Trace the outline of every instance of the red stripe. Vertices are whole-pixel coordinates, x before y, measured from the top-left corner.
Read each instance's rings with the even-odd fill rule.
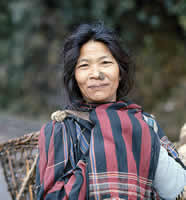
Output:
[[[138,113],[134,115],[138,120],[141,125],[142,132],[141,139],[141,147],[140,160],[139,175],[142,177],[148,178],[149,172],[150,163],[151,155],[151,136],[150,131],[148,125],[144,122],[142,118],[141,113]],[[141,183],[140,182],[140,186],[145,189],[146,187],[147,186]]]
[[[86,188],[88,187],[86,181],[86,164],[82,161],[81,160],[78,162],[78,166],[81,168],[82,172],[83,179],[83,183],[80,190],[79,194],[79,198],[77,199],[81,200],[84,200],[86,197]]]
[[[136,109],[140,109],[141,111],[142,107],[138,105],[133,103],[134,104],[130,104],[126,106],[124,106],[119,110],[123,110]],[[118,103],[122,103],[122,104],[126,102],[120,101],[116,102]]]
[[[48,153],[48,162],[45,174],[44,181],[44,191],[46,192],[45,195],[47,194],[49,189],[54,185],[54,164],[55,166],[54,157],[54,133],[55,127],[54,129],[55,123],[55,121],[53,121],[53,125],[52,134],[50,141]]]
[[[103,104],[105,105],[98,106],[96,109],[96,111],[97,117],[100,123],[100,126],[103,138],[104,138],[104,146],[106,161],[107,169],[105,169],[109,172],[110,171],[118,171],[117,159],[116,155],[115,142],[112,134],[112,130],[110,122],[106,112],[106,109],[111,105],[109,104]],[[111,196],[111,198],[118,197],[118,193],[112,192],[110,192]],[[112,179],[108,178],[108,182],[112,182]],[[113,182],[119,182],[118,178]],[[111,189],[111,186],[108,187]]]
[[[126,111],[119,111],[121,110],[117,111],[119,117],[121,122],[122,134],[123,140],[125,141],[127,157],[128,171],[128,173],[136,174],[137,176],[137,171],[136,164],[133,153],[132,146],[132,133],[133,129],[132,128],[132,124],[128,115]],[[138,185],[136,179],[128,179],[128,183],[129,185],[131,184]],[[128,196],[128,197],[133,199],[137,199],[137,196],[135,195],[130,195],[130,192]],[[134,188],[135,191],[133,192],[136,192],[136,188]]]
[[[64,186],[64,181],[57,181],[53,187],[47,192],[50,193],[61,190]]]
[[[42,184],[43,180],[46,167],[47,163],[46,155],[45,142],[45,135],[44,130],[46,125],[42,126],[42,127],[40,131],[39,140],[39,149],[40,159],[39,164],[40,180],[40,184]]]
[[[129,109],[140,109],[141,111],[141,106],[140,106],[136,104],[130,104],[127,106],[123,108],[128,110]]]
[[[64,186],[65,188],[65,192],[68,200],[69,196],[69,195],[75,182],[76,178],[75,173],[74,175],[74,171],[73,173],[66,185]]]

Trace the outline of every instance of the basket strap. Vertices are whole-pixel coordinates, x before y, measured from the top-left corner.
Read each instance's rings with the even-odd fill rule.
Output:
[[[73,115],[77,117],[85,120],[91,122],[89,118],[89,113],[87,112],[78,111],[74,110],[59,110],[57,111],[52,113],[51,115],[51,119],[57,121],[57,122],[61,122],[67,117]]]

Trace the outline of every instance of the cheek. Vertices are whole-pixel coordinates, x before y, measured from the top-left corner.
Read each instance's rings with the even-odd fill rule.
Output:
[[[113,73],[113,79],[116,84],[119,84],[120,78],[121,80],[119,70],[120,69],[113,71],[112,75]]]
[[[116,92],[119,86],[120,78],[119,72],[117,70],[115,73],[115,76],[113,76],[113,91],[115,91]],[[113,71],[113,73],[114,73],[114,72]]]
[[[82,89],[82,88],[86,83],[86,73],[80,72],[75,72],[75,79],[80,89]]]
[[[79,85],[82,80],[81,75],[81,74],[75,71],[75,79],[78,84]]]

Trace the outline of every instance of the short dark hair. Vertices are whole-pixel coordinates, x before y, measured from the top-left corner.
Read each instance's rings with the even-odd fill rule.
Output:
[[[128,55],[127,51],[122,48],[119,40],[116,34],[113,30],[106,28],[101,22],[96,24],[83,24],[78,27],[65,41],[63,51],[63,59],[64,71],[63,76],[64,86],[69,97],[70,102],[73,103],[77,101],[82,101],[83,99],[79,88],[77,83],[75,79],[75,67],[77,62],[80,55],[80,50],[83,45],[90,40],[102,42],[106,45],[117,62],[119,66],[120,74],[121,79],[117,91],[117,100],[123,99],[129,92],[132,88],[134,80],[134,64],[131,60],[129,55]]]

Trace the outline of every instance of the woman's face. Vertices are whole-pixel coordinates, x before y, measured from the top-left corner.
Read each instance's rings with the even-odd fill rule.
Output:
[[[75,78],[80,89],[82,95],[85,101],[89,103],[94,103],[109,102],[116,101],[116,95],[119,84],[120,75],[119,74],[119,67],[116,61],[112,55],[110,51],[104,43],[90,40],[81,47],[80,51],[80,55],[78,59],[77,63],[75,67]],[[103,76],[105,78],[100,78],[100,71]]]

